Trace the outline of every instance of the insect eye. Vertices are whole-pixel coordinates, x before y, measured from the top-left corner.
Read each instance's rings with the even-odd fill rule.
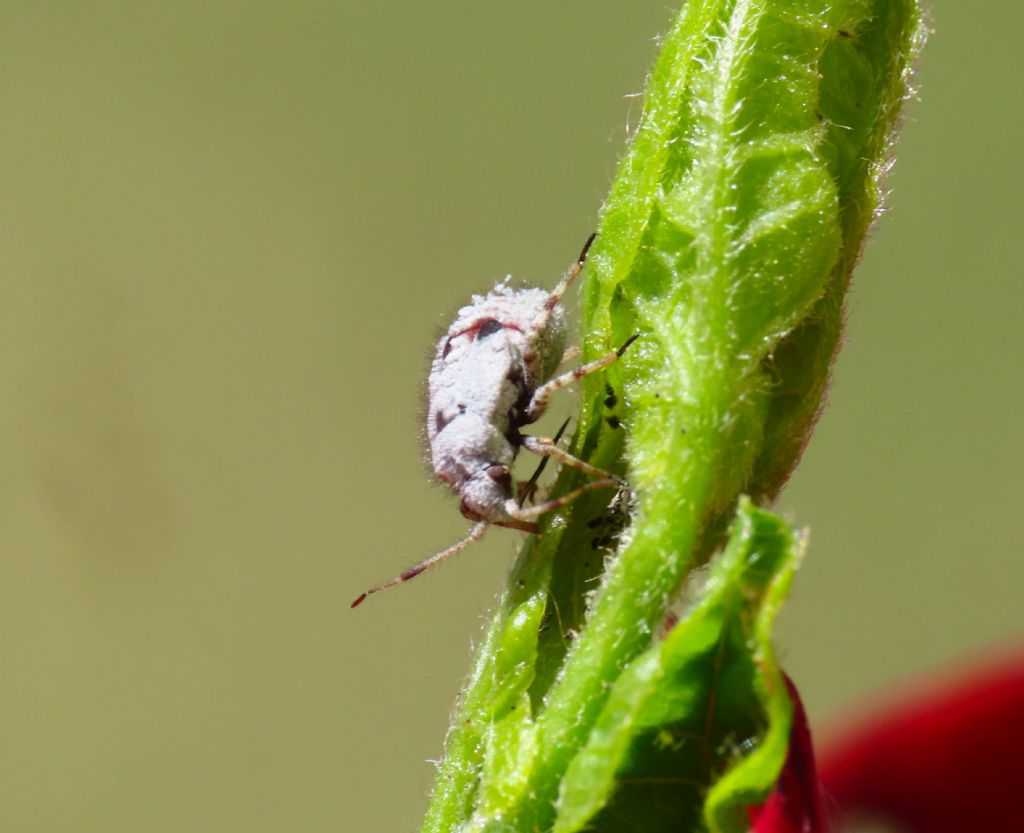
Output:
[[[479,340],[484,338],[502,329],[503,325],[498,321],[494,319],[488,319],[481,324],[478,329],[476,338]]]

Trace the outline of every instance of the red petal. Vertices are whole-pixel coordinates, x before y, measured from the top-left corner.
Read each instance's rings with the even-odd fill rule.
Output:
[[[897,823],[913,833],[952,833],[1024,830],[1024,655],[989,666],[965,680],[936,687],[870,717],[869,722],[826,748],[819,772],[830,804],[838,805],[830,815],[836,820],[879,818]]]
[[[793,722],[786,762],[774,789],[764,804],[750,811],[751,833],[824,833],[821,793],[816,773],[814,755],[810,732],[805,712],[795,686],[787,675],[785,680],[794,708]]]

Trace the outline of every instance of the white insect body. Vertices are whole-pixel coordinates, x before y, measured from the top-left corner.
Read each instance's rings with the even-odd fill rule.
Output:
[[[523,440],[518,430],[536,418],[530,408],[537,389],[552,376],[564,352],[566,326],[561,305],[546,306],[552,295],[540,289],[511,289],[506,281],[461,309],[454,323],[440,340],[428,380],[427,432],[434,471],[462,498],[461,509],[466,518],[535,532],[534,525],[522,519],[520,509],[513,495],[510,469]]]
[[[466,538],[389,581],[368,590],[352,602],[354,608],[369,595],[412,578],[479,539],[491,524],[537,533],[533,519],[568,503],[584,492],[621,483],[617,478],[566,453],[553,440],[521,434],[521,429],[537,420],[543,413],[553,392],[618,360],[633,338],[618,350],[564,374],[554,375],[565,354],[566,322],[561,298],[582,269],[593,235],[579,257],[552,292],[536,288],[513,289],[505,280],[485,295],[473,297],[439,341],[428,379],[427,435],[434,472],[460,496],[462,515],[478,522]],[[520,448],[525,448],[543,457],[553,457],[598,478],[562,497],[525,508],[520,503],[533,483],[516,486],[510,470]]]

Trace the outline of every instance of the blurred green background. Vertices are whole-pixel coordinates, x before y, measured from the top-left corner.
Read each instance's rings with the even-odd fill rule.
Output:
[[[589,232],[640,104],[639,94],[671,3],[269,2],[120,2],[4,2],[0,8],[0,438],[0,830],[36,833],[107,831],[411,831],[416,827],[472,642],[507,570],[518,535],[501,529],[449,567],[350,612],[348,602],[359,591],[452,541],[467,528],[450,499],[428,483],[418,441],[419,389],[436,330],[468,295],[509,272],[550,285]],[[920,68],[921,100],[910,105],[889,207],[854,282],[848,337],[826,414],[780,509],[812,528],[812,546],[779,635],[781,653],[820,723],[916,674],[1022,637],[1019,511],[1024,468],[1020,240],[1024,5],[936,1],[934,35]]]

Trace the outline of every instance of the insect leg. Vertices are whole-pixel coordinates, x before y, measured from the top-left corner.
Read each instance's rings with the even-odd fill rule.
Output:
[[[519,506],[522,507],[527,500],[531,499],[535,491],[540,477],[546,467],[549,457],[544,455],[530,479],[519,487]],[[551,441],[551,444],[557,445],[570,421],[568,417],[560,427]]]
[[[531,436],[523,436],[522,441],[523,447],[532,452],[544,457],[553,457],[563,463],[598,478],[613,480],[621,485],[625,485],[624,481],[605,471],[597,468],[575,457],[557,446],[557,440]]]
[[[464,549],[472,543],[483,537],[488,525],[484,520],[475,525],[464,539],[432,556],[418,564],[404,571],[393,579],[370,588],[359,596],[351,603],[350,607],[354,608],[361,604],[367,597],[397,584],[410,580],[426,570]]]
[[[574,360],[580,356],[581,352],[579,345],[574,345],[565,349],[558,365],[562,365]]]
[[[629,346],[638,336],[638,334],[629,338],[618,350],[610,352],[593,361],[558,376],[536,389],[524,415],[525,423],[531,423],[537,420],[544,412],[551,396],[556,392],[583,377],[606,367],[619,360]]]
[[[526,508],[519,507],[514,500],[509,500],[506,504],[506,511],[515,518],[524,520],[531,519],[555,510],[571,502],[587,492],[602,488],[617,487],[622,485],[619,480],[611,477],[607,477],[597,480],[591,481],[576,489],[558,498]]]

